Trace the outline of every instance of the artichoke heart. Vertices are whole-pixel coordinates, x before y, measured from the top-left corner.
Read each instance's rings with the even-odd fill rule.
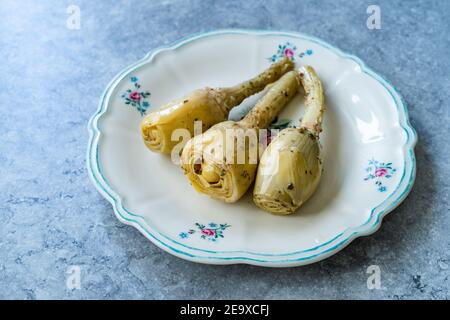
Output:
[[[276,214],[289,214],[294,212],[313,194],[319,183],[322,170],[322,165],[320,159],[320,147],[318,141],[314,135],[305,130],[300,130],[296,128],[288,128],[283,130],[271,143],[262,155],[258,169],[254,190],[254,201],[256,205],[263,209]]]
[[[201,129],[206,130],[215,124],[219,123],[228,119],[228,115],[231,109],[239,104],[248,97],[262,90],[269,84],[277,80],[283,75],[294,68],[294,63],[290,60],[286,58],[273,64],[263,72],[254,78],[232,87],[222,88],[205,88],[196,90],[182,98],[171,101],[157,110],[148,114],[141,122],[141,133],[147,147],[152,151],[164,153],[170,153],[175,146],[180,143],[177,139],[172,139],[173,132],[177,129],[185,129],[189,131],[191,138],[194,134],[194,123],[201,120]]]
[[[191,93],[185,98],[172,101],[163,106],[160,110],[149,114],[141,121],[141,131],[145,144],[150,150],[165,153],[170,153],[174,146],[180,142],[172,140],[172,133],[177,129],[187,129],[192,135],[194,132],[194,125],[196,120],[202,120],[202,128],[208,128],[217,123],[225,120],[228,116],[228,110],[222,106],[219,102],[224,100],[223,93],[217,90],[210,88],[196,90]]]
[[[203,134],[195,136],[187,143],[182,152],[181,159],[181,166],[185,175],[197,191],[226,202],[235,202],[243,196],[254,181],[259,159],[259,129],[267,127],[281,110],[297,93],[300,83],[297,72],[292,71],[287,73],[275,83],[248,114],[240,122],[225,121],[213,126]]]
[[[282,130],[263,153],[257,173],[253,194],[253,199],[256,205],[264,210],[276,214],[292,214],[306,201],[311,197],[319,184],[322,172],[322,163],[320,157],[319,135],[321,131],[322,116],[324,111],[324,101],[322,85],[313,68],[309,66],[302,70],[300,79],[305,90],[306,97],[305,101],[306,111],[299,128],[289,128]]]
[[[238,123],[231,121],[226,121],[221,123],[217,124],[201,135],[196,136],[190,140],[183,150],[181,161],[184,172],[194,188],[199,192],[227,202],[235,202],[245,193],[250,185],[253,181],[257,167],[257,161],[253,162],[249,161],[250,154],[257,154],[257,150],[248,150],[245,154],[245,160],[240,163],[236,163],[238,147],[226,146],[231,141],[227,132],[232,132],[235,130],[246,130],[243,126]],[[246,148],[251,148],[248,142]],[[257,145],[253,144],[253,148],[257,148]],[[232,151],[228,155],[226,150]]]

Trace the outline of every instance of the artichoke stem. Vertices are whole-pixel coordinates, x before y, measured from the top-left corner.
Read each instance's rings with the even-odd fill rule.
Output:
[[[289,59],[285,57],[277,62],[273,63],[270,67],[255,77],[249,80],[234,86],[226,88],[221,88],[217,89],[225,94],[226,98],[226,105],[229,106],[229,110],[233,107],[240,104],[244,100],[248,97],[257,93],[263,90],[266,86],[268,84],[272,83],[280,78],[284,74],[289,71],[293,70],[295,66],[294,62]]]
[[[284,107],[297,93],[300,84],[298,74],[294,71],[290,71],[284,75],[275,83],[274,83],[266,94],[239,123],[249,128],[267,128]]]
[[[321,126],[324,109],[324,98],[322,84],[314,69],[310,66],[305,66],[304,71],[300,69],[300,80],[305,91],[305,102],[306,110],[301,122],[301,127],[306,129],[310,132],[316,136],[318,136],[322,130]]]

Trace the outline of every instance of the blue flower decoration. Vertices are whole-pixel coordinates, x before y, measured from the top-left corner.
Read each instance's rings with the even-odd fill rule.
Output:
[[[381,192],[385,192],[387,190],[385,186],[381,186],[381,188],[380,186],[378,190]]]
[[[213,223],[209,223],[209,225],[212,229],[213,228],[217,227],[217,224]]]
[[[143,107],[149,107],[149,103],[146,101],[145,101],[142,103]]]
[[[312,55],[313,54],[313,50],[309,49],[306,51],[307,56],[308,55]]]
[[[184,232],[182,232],[178,235],[181,236],[179,237],[183,239],[188,237],[188,234]]]
[[[133,76],[129,79],[131,79],[131,82],[137,82],[138,80],[138,78],[134,76]]]

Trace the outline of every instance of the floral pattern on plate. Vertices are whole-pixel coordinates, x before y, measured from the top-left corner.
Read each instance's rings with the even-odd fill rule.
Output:
[[[391,179],[397,170],[393,167],[391,162],[386,163],[382,162],[373,159],[369,161],[368,165],[366,168],[367,176],[363,179],[366,181],[374,181],[374,183],[377,187],[379,192],[387,192],[387,186],[383,182],[387,179]]]
[[[207,240],[215,242],[220,238],[224,238],[223,231],[230,227],[230,225],[226,223],[224,224],[218,224],[211,222],[206,226],[199,223],[195,223],[196,229],[191,229],[186,232],[179,233],[179,238],[185,239],[194,234],[199,234],[201,239]]]
[[[138,81],[138,78],[135,76],[130,76],[130,80],[133,85],[133,89],[128,89],[120,96],[124,101],[126,105],[129,105],[135,108],[139,112],[141,116],[145,115],[147,110],[150,106],[150,103],[146,100],[150,96],[150,92],[146,91],[140,91],[141,86]]]
[[[290,42],[286,42],[283,44],[278,45],[277,52],[267,59],[271,61],[271,62],[275,62],[282,58],[287,57],[293,61],[294,61],[296,57],[302,58],[306,56],[309,56],[313,54],[313,50],[311,49],[307,49],[303,51],[299,52],[297,52],[298,50],[296,45]]]

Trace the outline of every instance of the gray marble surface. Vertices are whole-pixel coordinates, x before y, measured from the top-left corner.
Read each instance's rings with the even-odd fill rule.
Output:
[[[450,173],[450,76],[449,1],[375,1],[381,8],[381,30],[368,30],[366,7],[374,1],[255,1],[36,1],[1,0],[0,5],[0,277],[0,299],[87,299],[250,298],[439,299],[449,299],[450,231],[449,177]],[[392,82],[405,97],[413,126],[417,129],[420,140],[416,148],[418,170],[415,186],[403,204],[386,218],[379,232],[369,237],[357,239],[347,248],[331,258],[310,266],[286,269],[269,269],[243,265],[211,266],[187,262],[167,254],[148,241],[136,230],[117,221],[109,203],[101,197],[91,184],[86,173],[87,121],[96,109],[103,89],[115,74],[153,49],[190,34],[221,28],[281,29],[304,32],[321,38],[360,58]],[[72,3],[81,9],[81,29],[72,31],[66,27],[67,7]],[[368,290],[366,268],[377,264],[381,269],[381,290]],[[66,287],[67,271],[73,264],[81,267],[81,288],[72,290]]]

